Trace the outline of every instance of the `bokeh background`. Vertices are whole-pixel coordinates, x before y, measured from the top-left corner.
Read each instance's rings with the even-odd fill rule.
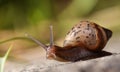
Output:
[[[73,26],[78,23],[82,20],[87,20],[92,21],[104,27],[111,29],[113,32],[113,36],[110,40],[105,48],[105,50],[116,53],[119,53],[120,51],[120,4],[120,0],[0,0],[0,41],[2,42],[2,41],[16,37],[25,37],[24,35],[26,32],[30,34],[42,42],[42,43],[49,44],[49,26],[52,25],[53,25],[54,31],[54,40],[57,45],[62,46],[64,39],[66,34],[72,27]],[[5,43],[0,43],[0,55],[3,56],[7,50],[11,43],[12,45],[13,43],[13,48],[6,63],[6,69],[12,67],[16,67],[14,66],[22,63],[23,64],[29,62],[33,62],[37,60],[39,59],[37,58],[45,58],[45,51],[36,44],[23,38],[19,39],[18,39],[5,42]]]

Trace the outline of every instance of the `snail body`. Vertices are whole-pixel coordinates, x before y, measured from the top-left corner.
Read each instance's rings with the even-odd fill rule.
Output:
[[[107,42],[110,38],[112,35],[112,31],[96,24],[97,23],[86,21],[81,21],[81,22],[73,27],[67,34],[65,38],[65,40],[63,46],[64,47],[61,47],[54,45],[53,38],[52,26],[50,26],[50,45],[48,46],[43,44],[39,41],[32,37],[33,36],[28,35],[28,39],[29,38],[38,44],[46,50],[46,57],[49,59],[53,59],[61,61],[76,61],[80,60],[87,59],[94,57],[99,57],[107,55],[110,55],[111,53],[103,51],[102,49],[104,48]]]

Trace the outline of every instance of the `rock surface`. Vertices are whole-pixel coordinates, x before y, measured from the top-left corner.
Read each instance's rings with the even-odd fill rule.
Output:
[[[17,71],[19,70],[13,71],[9,71],[12,72],[120,72],[120,54],[115,54],[113,55],[104,57],[93,59],[83,61],[73,62],[60,62],[52,60],[46,60],[46,63],[40,63],[42,62],[38,63],[39,62],[31,64],[25,66],[20,69],[22,70]]]

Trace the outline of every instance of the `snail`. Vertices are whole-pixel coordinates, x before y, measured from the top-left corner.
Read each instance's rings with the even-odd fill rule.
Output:
[[[40,46],[46,50],[46,57],[49,59],[54,59],[60,61],[70,61],[74,62],[75,61],[87,59],[92,58],[100,57],[108,55],[111,55],[112,53],[104,51],[103,50],[103,49],[108,41],[111,37],[112,35],[112,31],[101,26],[96,24],[96,23],[88,21],[80,21],[80,23],[75,25],[67,34],[64,41],[63,47],[58,46],[54,44],[53,37],[53,29],[51,25],[50,28],[50,45],[46,45],[42,43],[30,35],[27,34],[27,38],[28,38],[40,45]]]

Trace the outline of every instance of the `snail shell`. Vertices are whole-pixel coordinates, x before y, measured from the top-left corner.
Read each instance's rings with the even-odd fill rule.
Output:
[[[112,31],[109,30],[101,26],[100,26],[93,22],[87,21],[81,21],[81,22],[73,27],[67,34],[65,38],[64,44],[63,45],[65,49],[65,47],[68,48],[70,47],[73,46],[71,47],[78,46],[82,48],[85,48],[89,50],[96,51],[102,50],[106,44],[108,40],[109,40],[112,35]]]

